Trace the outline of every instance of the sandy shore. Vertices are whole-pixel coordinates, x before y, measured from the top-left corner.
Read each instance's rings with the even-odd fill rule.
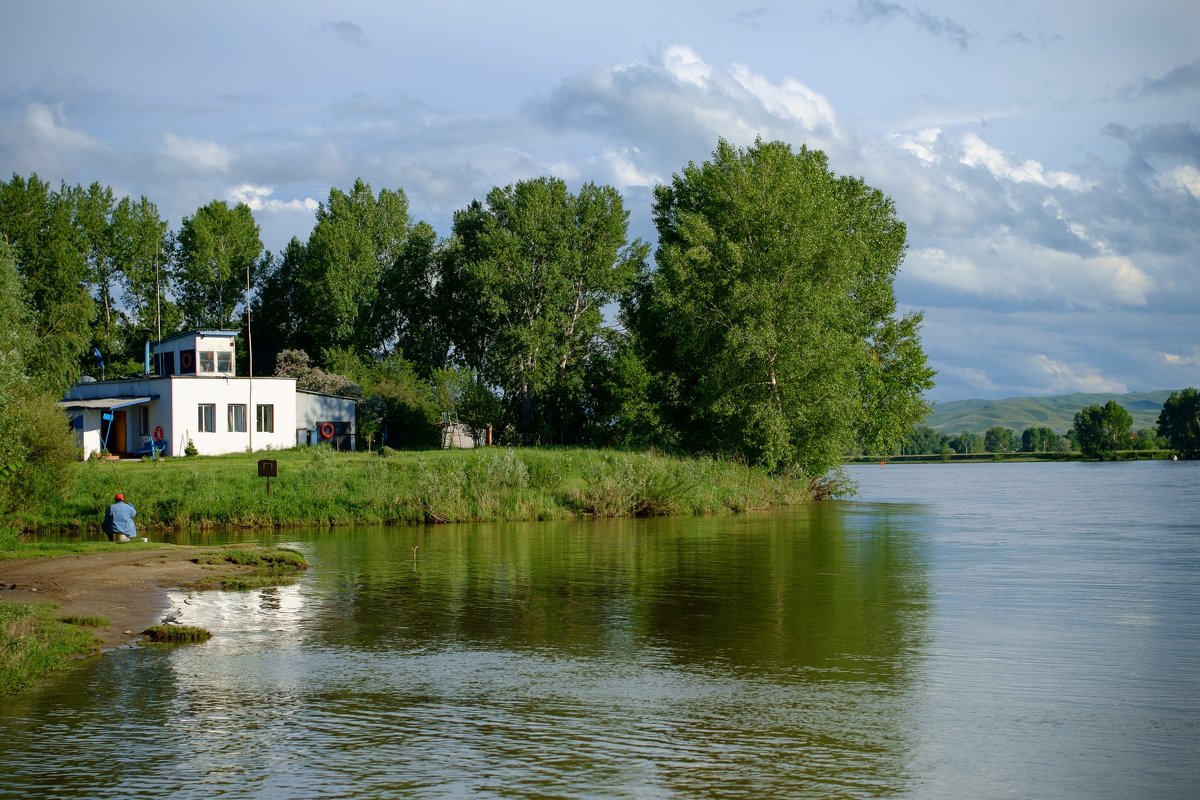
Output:
[[[192,584],[207,577],[253,571],[253,567],[244,567],[230,564],[200,565],[188,560],[217,548],[166,545],[158,549],[120,550],[46,558],[0,561],[0,600],[15,602],[54,602],[59,605],[58,616],[70,614],[104,616],[111,622],[108,628],[96,630],[104,650],[132,643],[148,627],[162,621],[170,609],[166,590]]]

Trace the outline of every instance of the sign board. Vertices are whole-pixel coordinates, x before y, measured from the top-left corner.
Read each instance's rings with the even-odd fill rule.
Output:
[[[262,459],[258,461],[258,476],[268,478],[277,477],[277,461],[272,459]]]

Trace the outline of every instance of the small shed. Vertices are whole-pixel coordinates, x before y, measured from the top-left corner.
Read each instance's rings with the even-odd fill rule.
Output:
[[[340,451],[356,449],[356,418],[357,400],[347,397],[303,390],[296,390],[296,444],[303,445],[328,444]]]

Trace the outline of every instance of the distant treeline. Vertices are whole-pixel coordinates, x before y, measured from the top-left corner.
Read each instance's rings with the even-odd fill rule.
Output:
[[[1103,405],[1094,403],[1074,413],[1072,426],[1063,436],[1046,426],[1028,427],[1018,436],[1014,430],[1003,426],[993,426],[982,435],[969,431],[957,434],[942,433],[926,425],[915,426],[899,451],[900,455],[951,455],[1027,453],[1054,454],[1080,453],[1086,458],[1111,459],[1127,454],[1170,448],[1183,458],[1195,458],[1200,450],[1200,398],[1193,387],[1168,394],[1153,428],[1133,429],[1133,417],[1119,402],[1110,399]]]

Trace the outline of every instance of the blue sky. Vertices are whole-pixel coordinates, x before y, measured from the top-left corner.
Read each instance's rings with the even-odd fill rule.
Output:
[[[634,233],[652,242],[650,191],[691,161],[705,160],[721,137],[745,146],[757,136],[824,149],[835,172],[860,176],[892,197],[909,230],[909,251],[895,287],[902,309],[924,309],[923,341],[939,380],[933,400],[1200,386],[1200,5],[1193,2],[1079,0],[970,3],[845,0],[812,3],[612,2],[229,2],[40,2],[6,3],[0,13],[0,174],[38,175],[54,184],[99,182],[155,202],[173,227],[212,199],[248,202],[272,251],[310,232],[317,203],[361,177],[375,188],[405,189],[414,215],[447,235],[452,212],[496,186],[543,175],[613,184],[625,197]]]

